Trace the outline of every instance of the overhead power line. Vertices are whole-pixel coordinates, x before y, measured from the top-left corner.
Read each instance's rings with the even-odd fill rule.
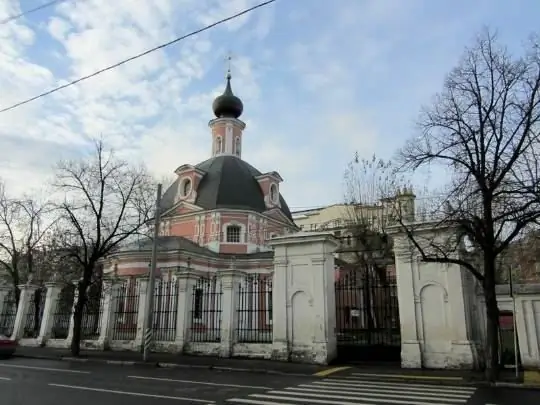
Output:
[[[268,0],[238,13],[218,21],[192,32],[155,47],[131,57],[82,77],[65,84],[52,89],[35,96],[14,104],[8,107],[0,109],[0,113],[8,111],[29,103],[43,97],[59,91],[105,72],[111,70],[127,63],[156,51],[167,47],[187,38],[194,36],[226,22],[230,21],[275,2],[277,0]]]
[[[0,25],[6,24],[10,22],[20,18],[26,15],[30,14],[48,7],[53,6],[67,1],[69,0],[53,0],[36,7],[32,9],[30,9],[23,11],[18,14],[10,16],[2,20],[0,20]]]

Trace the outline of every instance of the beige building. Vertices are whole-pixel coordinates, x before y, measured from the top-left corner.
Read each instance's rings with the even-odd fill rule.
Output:
[[[409,216],[414,215],[414,205],[415,196],[411,190],[403,189],[393,198],[385,199],[373,204],[335,204],[312,209],[292,212],[292,217],[295,223],[301,230],[309,232],[330,231],[341,241],[341,247],[338,251],[337,258],[350,262],[354,260],[350,253],[354,251],[356,246],[354,234],[356,225],[365,224],[371,229],[378,232],[383,231],[388,226],[396,223],[398,207]]]

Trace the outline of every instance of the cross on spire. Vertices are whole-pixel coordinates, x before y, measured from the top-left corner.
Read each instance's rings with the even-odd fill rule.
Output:
[[[229,51],[225,59],[226,59],[227,67],[227,76],[226,74],[227,79],[230,79],[231,77],[232,59],[233,57],[232,52]]]

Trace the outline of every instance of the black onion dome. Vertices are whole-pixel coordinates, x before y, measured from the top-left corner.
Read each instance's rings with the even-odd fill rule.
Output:
[[[242,101],[238,97],[233,94],[230,82],[231,76],[227,74],[227,83],[226,88],[223,94],[217,97],[214,101],[212,106],[214,114],[217,118],[228,117],[236,118],[240,117],[243,111],[243,105]]]

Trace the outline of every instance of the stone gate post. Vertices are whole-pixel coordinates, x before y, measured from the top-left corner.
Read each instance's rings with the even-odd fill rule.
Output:
[[[33,295],[38,288],[38,286],[31,284],[24,284],[17,287],[20,289],[20,296],[19,303],[16,316],[13,330],[12,339],[18,340],[23,337],[24,330],[26,322],[28,310],[29,310]]]
[[[401,345],[401,364],[403,368],[461,368],[468,369],[475,368],[478,363],[476,346],[472,334],[472,309],[474,293],[474,281],[467,270],[456,264],[423,262],[419,252],[411,242],[400,225],[388,230],[394,240],[395,262],[398,290],[398,299],[400,315]],[[455,246],[455,228],[448,226],[443,226],[439,223],[427,223],[411,224],[415,239],[429,256],[437,254],[429,249],[434,244],[438,246]],[[448,256],[461,254],[454,250],[447,252]]]
[[[273,311],[273,344],[272,357],[276,359],[318,364],[327,364],[337,356],[337,344],[335,332],[336,324],[334,260],[334,253],[339,244],[331,233],[321,232],[300,232],[293,234],[274,238],[269,241],[274,250]]]

